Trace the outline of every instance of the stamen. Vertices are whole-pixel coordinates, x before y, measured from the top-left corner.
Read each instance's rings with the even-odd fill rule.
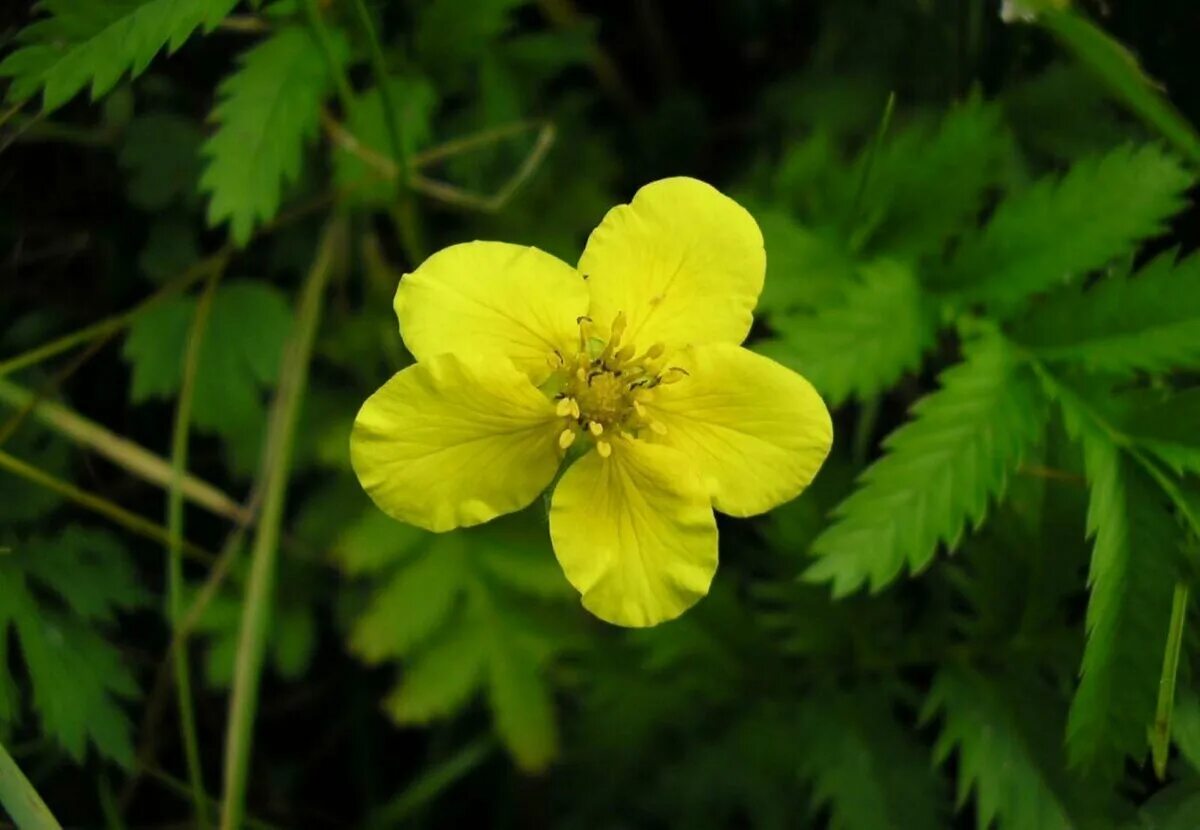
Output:
[[[560,417],[565,417],[572,414],[573,408],[577,406],[572,398],[566,397],[560,399],[556,407],[556,415]]]
[[[624,363],[629,361],[633,357],[635,350],[632,345],[626,345],[617,352],[614,359],[618,363]]]
[[[598,441],[596,445],[599,455],[603,458],[608,458],[612,452],[611,444],[606,441]]]
[[[572,445],[576,437],[576,432],[571,429],[565,429],[560,435],[558,439],[558,444],[561,449],[566,450]]]
[[[659,421],[655,420],[650,420],[648,423],[650,430],[659,435],[666,435],[668,431],[666,425]]]
[[[610,344],[616,345],[619,341],[625,330],[627,325],[627,319],[624,312],[620,310],[614,320],[612,327],[610,338]]]
[[[640,401],[635,398],[632,403],[635,413],[642,418],[646,418],[646,408]]]
[[[600,436],[604,430],[603,425],[595,421],[590,421],[587,426],[589,431],[595,436]]]
[[[669,367],[660,377],[659,382],[664,385],[673,384],[691,375],[687,371],[679,367]]]
[[[650,346],[644,354],[643,359],[652,360],[659,358],[664,353],[666,348],[664,343],[660,342],[656,342]]]

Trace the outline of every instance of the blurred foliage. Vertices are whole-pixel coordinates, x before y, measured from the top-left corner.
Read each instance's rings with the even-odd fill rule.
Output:
[[[0,8],[0,368],[0,739],[64,825],[134,827],[198,821],[189,788],[221,798],[229,702],[246,658],[247,608],[266,584],[265,653],[248,788],[248,814],[270,826],[735,827],[901,830],[960,827],[1193,829],[1200,826],[1200,699],[1189,592],[1200,573],[1200,272],[1194,209],[1200,104],[1192,57],[1200,31],[1192,5],[968,0],[592,4],[558,0],[47,0]],[[544,505],[476,529],[436,536],[394,523],[369,504],[348,467],[347,438],[356,408],[387,376],[408,364],[390,305],[397,278],[441,245],[482,237],[531,244],[570,258],[605,211],[651,179],[682,173],[710,180],[749,207],[764,230],[769,266],[751,346],[808,376],[835,410],[835,452],[809,493],[761,519],[722,521],[722,562],[712,594],[682,619],[645,632],[607,628],[581,610],[548,545]],[[263,509],[281,460],[278,406],[306,372],[282,517]],[[315,272],[328,277],[312,364],[296,366],[297,307]],[[172,648],[194,667],[195,758],[173,693]],[[262,583],[247,536],[278,521],[278,571]],[[170,538],[182,530],[183,615],[169,611]],[[185,478],[173,479],[172,415],[190,436]],[[185,523],[164,507],[173,488],[188,501]]]

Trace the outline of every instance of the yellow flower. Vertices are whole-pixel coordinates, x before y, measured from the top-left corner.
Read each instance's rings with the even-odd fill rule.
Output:
[[[742,347],[764,279],[765,257],[760,229],[746,210],[702,181],[674,177],[644,186],[629,204],[614,207],[590,236],[577,270],[539,249],[496,242],[468,242],[439,251],[401,281],[394,301],[403,340],[418,362],[395,375],[363,405],[354,425],[350,454],[360,482],[379,507],[394,518],[437,532],[481,523],[530,505],[553,480],[564,458],[574,458],[552,494],[548,525],[556,556],[586,608],[605,621],[628,626],[648,626],[677,617],[707,593],[718,563],[717,529],[712,508],[737,517],[760,514],[798,495],[812,480],[831,447],[832,425],[824,403],[805,378]]]

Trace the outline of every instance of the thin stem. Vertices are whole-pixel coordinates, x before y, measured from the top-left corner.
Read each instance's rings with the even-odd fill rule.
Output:
[[[430,768],[384,806],[375,811],[367,821],[370,828],[390,828],[398,825],[423,806],[433,801],[446,790],[485,761],[496,748],[496,741],[490,737],[482,737],[465,746],[444,761]]]
[[[1164,654],[1162,672],[1160,677],[1155,719],[1150,738],[1151,751],[1155,772],[1160,781],[1165,780],[1171,735],[1171,726],[1177,677],[1186,619],[1189,590],[1185,583],[1177,583],[1174,590],[1171,615]]]
[[[40,362],[77,346],[114,333],[126,327],[140,315],[160,302],[183,291],[209,274],[215,262],[221,261],[228,257],[230,249],[226,247],[212,256],[199,261],[188,268],[175,280],[132,308],[70,333],[21,354],[0,362],[0,378]]]
[[[289,349],[270,421],[262,516],[256,527],[241,624],[228,719],[221,829],[236,830],[243,824],[253,727],[257,706],[258,690],[271,614],[273,588],[295,428],[305,389],[313,345],[320,318],[325,287],[343,246],[346,226],[341,218],[335,218],[327,225],[297,306],[295,338]]]
[[[348,115],[354,99],[353,91],[342,62],[338,60],[335,54],[330,33],[324,22],[316,0],[305,0],[304,4],[305,12],[323,58],[334,81],[336,90],[344,112]]]
[[[410,190],[410,160],[403,133],[403,125],[390,88],[389,77],[381,43],[373,21],[364,0],[350,0],[360,27],[367,40],[369,54],[379,93],[392,156],[401,172],[398,184],[398,204],[393,214],[404,246],[410,260],[414,265],[424,258],[419,219]]]
[[[170,536],[165,528],[125,509],[107,499],[77,487],[18,459],[0,449],[0,468],[62,496],[83,508],[109,519],[130,532],[161,544],[165,548],[170,546]],[[214,558],[211,553],[189,541],[184,540],[184,553],[202,562],[211,562]]]
[[[47,400],[36,401],[36,394],[6,379],[0,379],[0,402],[21,409],[28,407],[30,416],[81,446],[97,453],[123,469],[149,483],[165,488],[170,485],[172,474],[171,465],[164,459],[141,446],[118,435],[61,404]],[[185,475],[181,487],[183,495],[190,501],[212,513],[240,524],[248,524],[250,517],[243,507],[228,495],[207,482],[191,475]]]
[[[588,50],[591,68],[601,88],[627,113],[636,113],[640,107],[638,102],[624,81],[616,63],[600,46],[594,43],[589,43]],[[544,16],[558,28],[568,30],[576,28],[584,22],[582,15],[578,12],[571,0],[539,0],[538,4]]]
[[[223,271],[215,267],[198,302],[189,331],[185,351],[181,385],[176,409],[172,442],[172,473],[167,504],[167,527],[170,538],[168,565],[168,612],[173,630],[177,629],[182,617],[184,599],[183,557],[184,501],[182,487],[187,465],[188,445],[197,368],[216,288]],[[172,650],[181,735],[197,825],[202,830],[209,826],[208,800],[204,784],[196,727],[187,648],[181,647]]]
[[[876,158],[886,136],[894,112],[896,97],[895,92],[890,92],[875,135],[865,160],[863,169],[859,179],[851,206],[846,218],[846,232],[852,231],[857,220],[863,199],[866,193]]]
[[[0,802],[20,830],[61,830],[61,826],[27,778],[2,744],[0,744]]]

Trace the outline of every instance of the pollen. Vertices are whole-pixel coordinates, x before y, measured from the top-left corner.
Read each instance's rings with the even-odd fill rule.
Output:
[[[590,440],[602,457],[611,455],[614,437],[639,437],[645,434],[666,435],[667,427],[650,415],[656,388],[685,380],[688,373],[679,367],[665,366],[666,345],[660,342],[652,343],[643,349],[626,337],[629,327],[626,316],[619,312],[608,327],[608,337],[604,337],[604,320],[595,321],[589,317],[579,317],[579,350],[573,355],[554,352],[546,358],[555,373],[544,388],[556,399],[556,415],[566,421],[557,443],[565,451],[581,436]]]

